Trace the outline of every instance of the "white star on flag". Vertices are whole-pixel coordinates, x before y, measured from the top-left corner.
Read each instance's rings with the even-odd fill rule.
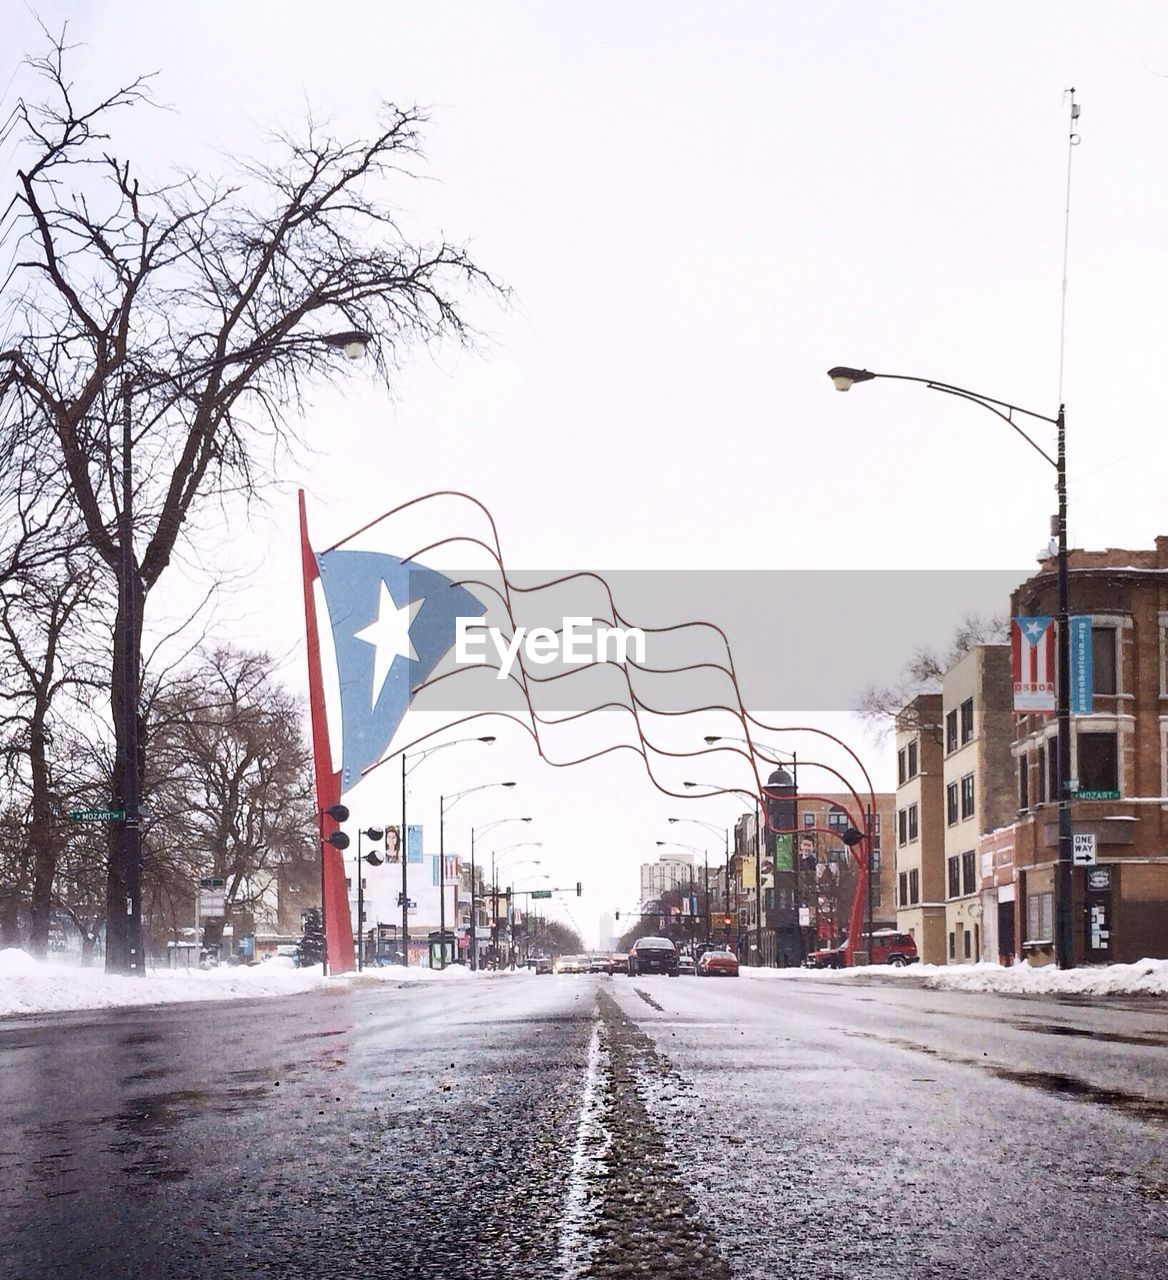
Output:
[[[400,656],[416,662],[418,657],[410,637],[410,628],[419,609],[424,602],[423,596],[400,607],[396,605],[386,584],[383,580],[380,585],[379,612],[376,620],[361,630],[353,633],[355,638],[375,647],[374,671],[371,694],[371,708],[375,706],[395,659]]]

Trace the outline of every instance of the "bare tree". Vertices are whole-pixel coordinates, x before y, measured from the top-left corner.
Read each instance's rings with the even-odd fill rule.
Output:
[[[271,659],[264,653],[246,653],[222,647],[202,655],[196,665],[153,697],[149,712],[150,762],[147,791],[151,816],[147,837],[147,876],[156,899],[167,915],[178,911],[185,922],[198,876],[212,875],[224,878],[228,911],[256,911],[270,898],[279,864],[312,857],[316,846],[310,763],[298,702],[273,679]],[[208,928],[207,941],[218,942],[221,925]]]
[[[922,647],[915,652],[893,681],[883,686],[870,686],[861,693],[855,711],[877,737],[884,737],[894,726],[905,727],[922,727],[912,725],[909,705],[919,694],[939,691],[944,673],[977,645],[1001,643],[1008,639],[1008,619],[998,616],[985,617],[971,614],[964,617],[955,632],[947,649],[943,651]]]
[[[2,446],[40,454],[60,470],[88,544],[120,587],[110,661],[112,715],[116,737],[115,798],[138,794],[125,762],[134,758],[140,651],[144,603],[170,562],[190,518],[204,503],[234,492],[253,496],[265,480],[260,463],[297,443],[293,422],[309,385],[342,377],[342,336],[367,342],[370,366],[388,389],[407,351],[446,339],[473,340],[463,311],[468,288],[501,292],[458,244],[410,239],[391,196],[420,162],[421,111],[386,103],[371,137],[344,141],[310,118],[301,134],[272,138],[272,159],[241,164],[236,175],[217,183],[193,172],[160,184],[111,149],[108,131],[120,112],[150,103],[149,78],[138,79],[90,105],[74,99],[63,36],[32,64],[48,85],[43,104],[20,104],[27,162],[19,172],[15,204],[22,226],[21,250],[0,313],[16,336],[0,354],[0,401],[17,396],[30,408],[16,419],[25,435]],[[111,909],[107,966],[127,968],[131,932],[123,909],[136,837],[129,822],[110,832],[108,894]]]

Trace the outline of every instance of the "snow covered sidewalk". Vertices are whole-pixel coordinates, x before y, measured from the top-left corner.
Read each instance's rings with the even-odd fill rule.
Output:
[[[106,974],[99,964],[87,969],[75,964],[38,960],[17,949],[0,950],[0,1017],[98,1009],[150,1006],[178,1003],[287,996],[319,988],[386,982],[459,981],[479,977],[462,966],[453,966],[444,971],[395,967],[366,970],[362,975],[350,974],[326,978],[319,966],[298,970],[289,961],[277,958],[255,966],[224,967],[205,970],[151,970],[142,978]]]
[[[930,989],[996,993],[1099,996],[1168,995],[1168,960],[1145,959],[1135,963],[1085,967],[1063,972],[1054,966],[1033,967],[1023,964],[1008,967],[987,963],[947,966],[913,964],[902,968],[884,965],[840,970],[768,969],[742,969],[742,976],[757,980],[908,983]]]

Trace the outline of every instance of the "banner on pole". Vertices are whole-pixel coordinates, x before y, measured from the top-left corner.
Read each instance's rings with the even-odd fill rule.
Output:
[[[407,855],[407,862],[411,864],[421,864],[423,860],[423,829],[422,825],[408,824],[407,829],[406,847]]]
[[[1078,616],[1070,618],[1070,641],[1071,713],[1075,715],[1086,715],[1091,713],[1093,708],[1093,635],[1092,618],[1088,616]]]
[[[1013,691],[1013,707],[1016,712],[1032,712],[1047,713],[1056,711],[1056,660],[1054,620],[1047,615],[1011,618],[1011,644]]]

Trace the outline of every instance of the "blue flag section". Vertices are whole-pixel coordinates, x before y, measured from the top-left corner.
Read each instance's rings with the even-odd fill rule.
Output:
[[[423,829],[421,825],[407,824],[406,854],[408,863],[419,864],[423,862]]]
[[[1075,715],[1090,715],[1093,708],[1093,637],[1092,618],[1088,616],[1070,617],[1070,687],[1071,713]]]
[[[380,760],[406,713],[415,687],[429,678],[454,642],[458,617],[481,617],[486,611],[482,602],[438,572],[388,554],[341,549],[317,555],[337,661],[342,723],[341,795],[355,787],[365,769]]]

